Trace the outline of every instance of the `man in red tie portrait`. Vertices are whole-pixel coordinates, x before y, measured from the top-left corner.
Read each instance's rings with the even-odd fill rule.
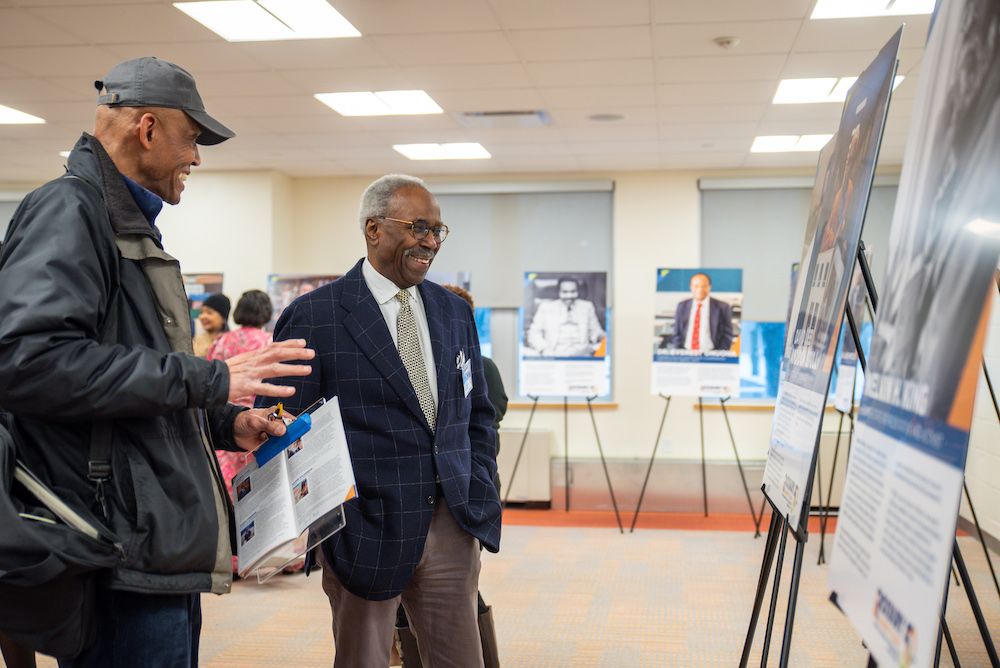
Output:
[[[729,350],[733,342],[732,307],[727,302],[709,297],[712,279],[705,273],[700,272],[693,275],[690,282],[692,298],[680,302],[677,307],[674,320],[674,328],[670,347],[694,351]]]

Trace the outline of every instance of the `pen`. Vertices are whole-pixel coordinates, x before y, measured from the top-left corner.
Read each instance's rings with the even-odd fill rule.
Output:
[[[283,408],[282,403],[279,403],[275,411],[271,413],[268,417],[269,420],[278,420],[282,418]]]

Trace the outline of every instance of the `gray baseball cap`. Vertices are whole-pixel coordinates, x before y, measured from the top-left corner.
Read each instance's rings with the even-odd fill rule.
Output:
[[[113,107],[162,107],[182,110],[203,129],[196,143],[203,145],[214,145],[233,137],[237,134],[209,115],[206,111],[192,75],[177,65],[152,57],[144,57],[123,62],[113,67],[102,80],[95,81],[95,87],[100,93],[97,104]]]

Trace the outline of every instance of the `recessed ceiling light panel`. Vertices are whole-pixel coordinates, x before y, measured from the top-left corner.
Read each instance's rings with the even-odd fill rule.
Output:
[[[46,122],[44,119],[1,105],[0,106],[0,124],[42,124]]]
[[[339,113],[344,116],[408,115],[435,114],[443,113],[442,108],[438,105],[423,90],[406,90],[404,91],[392,91],[329,93],[315,94],[316,98]]]
[[[935,5],[935,0],[818,0],[810,19],[854,18],[886,16],[919,15],[932,13]]]
[[[751,153],[799,152],[820,151],[832,137],[832,134],[822,134],[820,135],[801,135],[759,136],[755,139],[751,148]]]
[[[490,153],[478,143],[448,143],[444,144],[406,144],[392,145],[395,150],[412,160],[453,160],[488,159],[492,157]]]
[[[173,5],[230,42],[355,37],[361,35],[349,22],[324,0],[209,0],[202,2],[178,2]]]
[[[857,81],[858,77],[844,77],[839,79],[835,78],[820,78],[786,79],[782,80],[773,99],[773,104],[793,104],[824,103],[828,102],[843,103],[851,87]],[[904,76],[896,76],[893,83],[893,91],[904,80]]]

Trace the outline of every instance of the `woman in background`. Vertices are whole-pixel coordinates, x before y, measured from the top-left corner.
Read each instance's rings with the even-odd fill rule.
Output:
[[[198,319],[205,332],[193,338],[194,355],[205,358],[215,340],[223,333],[228,331],[228,321],[231,305],[230,299],[221,293],[209,295],[203,302]]]
[[[265,292],[258,290],[249,290],[240,297],[233,314],[234,322],[241,327],[236,330],[218,334],[207,353],[207,359],[224,361],[236,355],[264,347],[272,342],[272,335],[261,328],[270,321],[272,314],[272,306],[270,298]],[[231,497],[233,493],[231,486],[232,477],[242,468],[246,461],[246,453],[240,453],[216,450],[216,454],[219,460],[226,485]],[[253,408],[255,396],[249,395],[235,400],[231,403]],[[217,294],[206,299],[206,305]]]

